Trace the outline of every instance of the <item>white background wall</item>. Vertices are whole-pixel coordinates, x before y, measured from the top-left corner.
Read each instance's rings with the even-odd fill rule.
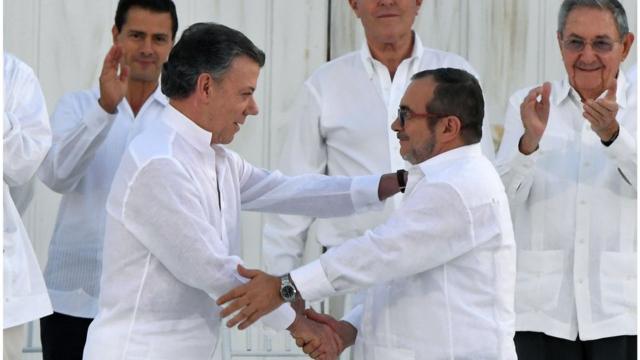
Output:
[[[178,35],[190,24],[200,21],[216,21],[242,31],[267,53],[267,62],[261,73],[257,94],[261,114],[248,120],[232,147],[254,164],[269,167],[274,164],[287,128],[286,113],[303,81],[314,69],[327,60],[359,48],[364,40],[361,25],[348,6],[347,0],[175,0],[180,24]],[[562,0],[425,0],[414,28],[426,46],[455,52],[468,59],[480,74],[489,111],[486,118],[495,126],[497,138],[508,96],[519,88],[562,76],[564,72],[555,36],[557,10]],[[3,4],[4,16],[4,49],[15,54],[33,67],[41,82],[50,114],[64,92],[96,86],[103,58],[111,43],[111,28],[117,0],[5,0]],[[59,197],[37,182],[34,200],[25,216],[25,222],[35,246],[41,265],[45,264],[48,245],[55,221]],[[244,256],[251,266],[259,266],[262,217],[256,214],[245,214],[243,232]],[[272,346],[254,330],[249,343],[253,352],[286,345],[276,344]],[[628,14],[632,31],[637,34],[637,0],[622,0]],[[241,351],[248,345],[243,336],[233,335],[234,347]],[[636,48],[622,68],[636,62]]]

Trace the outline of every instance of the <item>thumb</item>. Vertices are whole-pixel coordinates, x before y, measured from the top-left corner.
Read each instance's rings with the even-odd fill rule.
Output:
[[[258,270],[250,269],[245,268],[243,265],[239,264],[237,268],[239,274],[244,277],[247,278],[251,279],[255,277],[260,273]]]
[[[616,78],[611,78],[611,79],[608,84],[607,88],[607,92],[605,96],[605,99],[616,102],[617,82]]]

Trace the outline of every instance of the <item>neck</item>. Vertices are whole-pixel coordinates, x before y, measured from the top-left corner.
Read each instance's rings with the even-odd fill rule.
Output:
[[[130,106],[135,116],[137,115],[143,105],[146,101],[153,93],[156,89],[158,85],[158,81],[152,82],[133,81],[129,81],[127,89],[126,99]]]
[[[387,67],[392,78],[392,80],[398,67],[403,60],[409,58],[412,53],[414,45],[414,39],[413,32],[409,32],[409,33],[399,36],[390,41],[376,41],[367,36],[367,43],[370,51],[373,58],[379,61]]]

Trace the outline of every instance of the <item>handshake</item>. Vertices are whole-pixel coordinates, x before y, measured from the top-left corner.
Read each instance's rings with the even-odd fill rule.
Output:
[[[238,273],[250,281],[237,287],[220,297],[217,301],[218,306],[227,305],[220,313],[222,318],[234,315],[226,322],[227,327],[233,327],[237,325],[240,330],[247,328],[261,317],[274,310],[284,302],[280,295],[280,278],[258,270],[245,268],[238,264]],[[315,359],[337,359],[338,355],[346,348],[354,344],[357,333],[357,329],[346,321],[339,321],[327,315],[317,313],[312,309],[304,310],[304,301],[299,297],[292,305],[296,312],[295,321],[287,328],[295,339],[297,346],[301,347],[306,354]]]
[[[290,333],[296,339],[296,345],[312,358],[326,360],[336,359],[344,349],[350,346],[354,343],[357,331],[352,325],[345,321],[339,321],[328,315],[320,314],[311,308],[302,313],[297,310],[297,318],[289,328]],[[301,303],[299,307],[303,308],[305,304]]]

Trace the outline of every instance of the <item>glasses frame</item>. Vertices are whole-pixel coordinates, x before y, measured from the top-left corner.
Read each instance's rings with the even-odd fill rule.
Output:
[[[404,128],[406,122],[412,118],[420,117],[438,119],[450,116],[452,116],[448,114],[426,113],[419,113],[415,112],[406,106],[401,106],[398,108],[397,117],[401,127]]]
[[[564,49],[568,51],[576,54],[581,53],[585,50],[587,45],[590,46],[593,52],[603,55],[611,53],[614,49],[616,43],[621,43],[620,39],[617,41],[606,38],[597,39],[588,41],[579,37],[570,37],[570,38],[562,40],[562,44]],[[593,44],[599,42],[605,43],[611,47],[610,48],[604,49]],[[578,47],[574,47],[568,44],[571,42],[578,42],[582,44]]]

